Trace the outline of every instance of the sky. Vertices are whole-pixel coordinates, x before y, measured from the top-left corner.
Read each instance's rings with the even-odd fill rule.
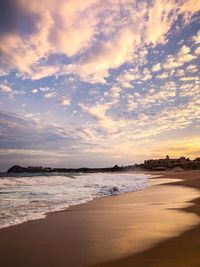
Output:
[[[101,167],[116,164],[131,165],[152,158],[162,158],[168,154],[172,157],[186,156],[192,158],[200,157],[200,9],[200,0],[42,0],[0,0],[0,152],[0,170],[5,170],[14,164],[25,165],[38,165],[58,167]]]

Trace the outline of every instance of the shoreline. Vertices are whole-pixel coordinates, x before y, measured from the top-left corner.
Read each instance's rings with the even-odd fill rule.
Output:
[[[92,195],[88,196],[88,198],[77,200],[77,202],[72,204],[65,203],[60,206],[59,204],[52,209],[46,210],[47,211],[42,211],[33,218],[25,218],[23,221],[21,218],[15,222],[9,223],[4,224],[3,228],[1,224],[0,225],[0,230],[2,229],[9,228],[15,226],[32,221],[43,219],[44,219],[49,215],[53,213],[62,212],[72,208],[73,207],[85,204],[96,199],[104,198],[128,193],[135,192],[143,190],[149,186],[147,184],[147,186],[141,189],[135,188],[135,190],[131,191],[124,192],[120,192],[120,188],[116,193],[114,191],[106,194],[104,195]],[[148,181],[149,178],[155,177],[155,175],[151,175],[147,173],[145,175],[143,171],[136,171],[132,172],[119,172],[115,174],[125,175],[127,175],[125,174],[131,175],[131,173],[138,175],[139,174],[143,175],[143,173],[146,177],[144,178]],[[24,173],[24,176],[19,175],[21,179],[21,177],[26,177],[28,173]],[[78,178],[76,177],[71,177],[67,174],[66,176],[69,178]],[[40,178],[41,174],[42,173],[37,173]],[[106,174],[112,174],[114,173],[107,172]],[[87,173],[82,173],[83,177]],[[17,177],[14,174],[13,172],[13,177]],[[34,200],[30,202],[38,202]],[[100,175],[102,174],[100,173],[96,173]],[[116,183],[117,191],[118,187]],[[112,189],[112,186],[109,188]],[[105,174],[105,172],[101,173]],[[78,176],[80,175],[78,172]],[[36,176],[33,177],[37,177],[37,174]]]
[[[133,244],[126,243],[128,237],[133,230],[132,228],[134,223],[131,219],[141,219],[145,214],[146,210],[146,206],[155,212],[155,209],[145,203],[145,200],[141,206],[141,198],[145,196],[148,188],[142,191],[128,193],[113,197],[110,196],[102,198],[95,199],[84,204],[72,206],[65,210],[56,212],[48,213],[46,218],[27,222],[22,224],[6,228],[0,229],[0,237],[2,241],[0,247],[0,251],[3,256],[0,261],[4,267],[15,266],[42,266],[46,267],[53,266],[77,266],[134,266],[160,266],[198,266],[200,265],[163,265],[163,263],[156,263],[149,255],[149,251],[155,254],[154,250],[159,252],[164,243],[179,239],[182,236],[189,232],[200,228],[200,224],[198,220],[192,226],[187,228],[177,236],[173,237],[174,233],[166,239],[161,238],[159,242],[155,243],[151,249],[149,245],[144,249],[135,250],[135,254],[131,257],[131,251]],[[159,190],[173,190],[176,186],[186,188],[200,188],[200,171],[188,171],[179,173],[171,172],[163,173],[147,173],[153,175],[162,175],[162,177],[150,179],[157,181],[168,178],[173,179],[183,179],[183,180],[152,187],[154,192],[150,192],[150,196]],[[200,201],[195,199],[193,206],[175,207],[181,212],[187,214],[191,217],[195,214],[200,215],[199,205]],[[123,248],[125,252],[121,254],[118,260],[114,260],[117,256],[110,257],[112,261],[106,256],[105,249],[113,249],[112,253],[121,253],[123,241]],[[107,225],[116,221],[123,229],[114,226],[107,229]],[[96,265],[92,258],[92,254],[97,260],[97,262],[109,262]],[[128,224],[122,220],[124,216],[130,219],[130,223]],[[165,205],[167,200],[163,199],[163,203],[158,208],[162,211],[162,205]],[[100,260],[98,252],[100,250],[104,254]],[[174,211],[180,218],[180,224],[183,215]],[[138,217],[132,217],[133,210]],[[100,233],[105,235],[103,242]],[[114,216],[120,216],[115,218],[110,217],[110,213]],[[137,210],[137,207],[142,208],[143,211]],[[73,258],[78,256],[80,258],[75,260]],[[116,245],[120,239],[121,244]],[[131,206],[136,205],[131,210]],[[199,256],[198,264],[200,263],[200,258]],[[139,201],[137,203],[130,201]],[[146,203],[150,200],[146,199]],[[139,247],[143,246],[139,243]],[[144,233],[144,240],[146,238]]]
[[[101,264],[94,264],[89,267],[134,267],[159,267],[200,267],[200,258],[199,253],[200,241],[198,237],[200,236],[200,222],[197,225],[188,229],[181,234],[160,242],[148,250],[125,257],[118,260],[111,261],[105,262]],[[182,180],[178,182],[169,183],[173,186],[180,186],[192,188],[196,189],[200,191],[200,170],[193,170],[195,171],[173,172],[174,171],[162,173],[161,179],[167,177],[171,179],[175,179],[179,178]],[[192,205],[186,208],[181,209],[185,212],[191,213],[195,214],[200,217],[200,196],[191,201]],[[157,171],[156,174],[160,174]]]

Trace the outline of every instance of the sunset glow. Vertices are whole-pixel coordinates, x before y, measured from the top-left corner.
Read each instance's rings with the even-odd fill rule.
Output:
[[[173,157],[186,156],[192,158],[199,156],[200,150],[200,0],[61,0],[57,1],[53,0],[1,0],[0,5],[0,104],[1,152],[0,169],[4,170],[13,164],[76,167],[91,166],[110,166],[114,164],[132,164],[150,158],[162,157],[168,154]]]

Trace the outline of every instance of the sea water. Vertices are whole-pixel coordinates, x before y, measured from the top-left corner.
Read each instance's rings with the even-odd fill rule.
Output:
[[[62,210],[70,206],[84,203],[93,199],[106,196],[126,193],[141,190],[148,186],[148,179],[149,175],[138,173],[95,173],[83,174],[77,173],[71,174],[63,173],[53,174],[51,173],[44,175],[44,173],[32,174],[27,174],[2,174],[0,177],[0,228],[7,227],[31,220],[42,218],[46,217],[46,213],[56,211]]]

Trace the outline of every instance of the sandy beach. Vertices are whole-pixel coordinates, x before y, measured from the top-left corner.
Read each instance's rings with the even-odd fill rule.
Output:
[[[48,214],[45,219],[32,221],[0,230],[0,266],[7,267],[13,266],[20,267],[28,266],[61,267],[97,266],[101,267],[124,266],[156,266],[189,267],[200,266],[199,248],[200,244],[200,196],[200,171],[188,171],[186,172],[156,172],[155,175],[162,175],[162,177],[151,179],[149,188],[141,191],[116,196],[97,199],[81,205],[71,207],[65,211]]]

